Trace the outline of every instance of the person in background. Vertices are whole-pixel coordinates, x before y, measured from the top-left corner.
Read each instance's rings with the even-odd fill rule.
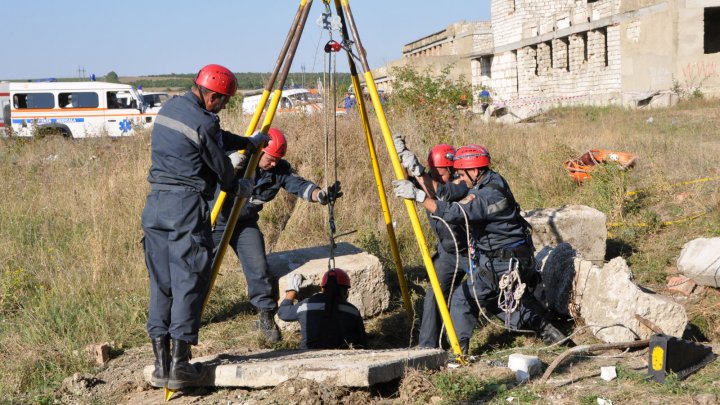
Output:
[[[288,276],[288,285],[284,299],[280,305],[278,313],[279,318],[286,322],[296,321],[300,323],[301,338],[300,349],[358,349],[367,348],[366,335],[362,318],[358,309],[347,301],[349,290],[351,286],[350,279],[346,272],[335,267],[324,274],[320,286],[322,291],[295,304],[293,303],[305,278],[299,273]]]
[[[151,164],[148,176],[150,189],[141,218],[146,266],[148,270],[150,295],[147,328],[155,356],[155,367],[150,380],[152,386],[179,389],[197,384],[202,377],[202,370],[190,363],[190,346],[197,344],[203,303],[209,286],[213,245],[211,231],[209,204],[216,186],[241,196],[250,196],[254,183],[250,180],[236,180],[232,164],[222,147],[243,149],[259,147],[270,138],[263,133],[247,138],[222,130],[217,115],[236,92],[237,84],[234,74],[224,67],[217,65],[207,65],[200,70],[195,79],[192,89],[182,96],[169,100],[158,113],[151,135]]]

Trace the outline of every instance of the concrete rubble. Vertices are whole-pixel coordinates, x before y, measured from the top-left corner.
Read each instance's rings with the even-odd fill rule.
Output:
[[[391,381],[403,376],[407,368],[439,369],[447,363],[447,353],[443,349],[427,349],[372,350],[295,350],[273,351],[238,356],[226,354],[193,359],[192,363],[202,363],[206,378],[197,385],[202,386],[263,388],[275,386],[290,379],[303,378],[329,385],[348,387],[369,387],[376,384]],[[150,365],[144,368],[144,379],[149,382],[154,366]]]
[[[698,238],[689,242],[684,245],[677,262],[678,271],[698,284],[717,288],[720,287],[720,238]]]
[[[338,243],[335,252],[335,267],[340,268],[347,272],[351,280],[352,286],[349,291],[348,301],[357,307],[364,319],[378,315],[389,307],[390,301],[390,293],[383,268],[378,258],[349,243]],[[287,283],[287,275],[294,273],[304,274],[305,280],[299,294],[300,301],[320,291],[319,286],[323,275],[328,269],[329,247],[321,246],[275,253],[268,255],[268,260],[270,271],[274,276],[279,278],[280,300],[282,300]],[[299,326],[296,322],[288,323],[282,321],[276,317],[279,326],[285,330],[297,330]]]
[[[638,319],[637,315],[662,329],[665,334],[681,338],[688,321],[684,307],[670,299],[639,287],[632,280],[632,274],[624,259],[616,257],[602,267],[594,265],[589,261],[575,258],[575,278],[571,307],[591,329],[597,338],[609,343],[614,343],[649,338],[654,332]]]
[[[521,382],[526,381],[542,372],[542,364],[540,360],[537,356],[531,356],[518,353],[512,353],[508,359],[508,368],[516,373],[516,381]]]
[[[562,316],[571,316],[586,325],[592,325],[591,330],[598,339],[611,343],[629,341],[639,338],[647,338],[654,333],[650,328],[642,323],[638,316],[663,330],[666,334],[678,337],[682,336],[688,321],[684,307],[673,300],[637,286],[633,281],[631,272],[624,259],[618,257],[602,266],[595,265],[590,261],[575,256],[575,252],[569,244],[561,243],[554,249],[545,248],[535,255],[543,275],[543,285],[535,295],[549,309]]]
[[[533,242],[537,252],[546,246],[554,247],[563,242],[569,243],[583,259],[592,261],[594,264],[601,265],[605,257],[607,237],[606,218],[605,214],[591,207],[579,205],[567,205],[557,208],[548,208],[529,211],[525,214],[525,219],[533,226]]]

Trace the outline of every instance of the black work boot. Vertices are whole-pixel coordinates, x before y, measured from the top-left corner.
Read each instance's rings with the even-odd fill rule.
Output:
[[[155,368],[151,376],[150,383],[153,387],[160,388],[165,387],[168,382],[169,372],[171,359],[170,350],[170,340],[168,335],[163,337],[152,339],[153,350],[155,357]]]
[[[281,338],[279,329],[274,320],[274,314],[270,311],[260,311],[258,315],[257,327],[260,331],[265,339],[269,344],[273,344],[279,342]]]
[[[548,321],[540,330],[540,335],[546,345],[551,345],[559,342],[565,339],[566,337],[562,332],[555,327]]]
[[[182,340],[172,339],[172,357],[167,385],[167,388],[174,390],[187,387],[198,386],[203,377],[202,367],[194,365],[189,362],[191,357],[190,344]]]

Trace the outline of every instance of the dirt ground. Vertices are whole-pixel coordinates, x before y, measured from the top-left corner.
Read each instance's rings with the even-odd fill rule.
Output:
[[[522,385],[517,383],[513,372],[505,367],[509,354],[517,352],[540,356],[544,370],[565,348],[548,349],[530,339],[530,345],[486,352],[467,367],[450,367],[441,371],[409,370],[403,379],[371,389],[352,389],[323,385],[311,380],[301,379],[289,380],[273,388],[252,390],[239,388],[197,388],[180,391],[170,402],[174,404],[281,404],[304,405],[341,404],[443,404],[454,403],[453,391],[464,387],[442,385],[435,377],[441,373],[456,384],[462,384],[461,375],[472,377],[483,384],[467,403],[512,403],[595,404],[604,399],[615,403],[658,403],[717,404],[720,398],[715,393],[720,391],[720,362],[714,361],[682,382],[672,381],[662,385],[647,380],[648,350],[644,349],[630,352],[617,350],[600,353],[594,356],[577,356],[569,358],[556,369],[546,384],[539,383],[539,375]],[[142,369],[154,361],[150,344],[131,349],[112,359],[94,375],[76,374],[67,378],[58,392],[59,403],[78,404],[163,404],[163,390],[151,387],[143,380]],[[598,378],[602,366],[616,366],[618,378],[608,382]],[[575,340],[581,343],[591,340],[589,336],[578,335]],[[240,349],[232,353],[249,353],[254,350]],[[715,345],[714,352],[720,354],[720,345]],[[204,352],[202,345],[197,352]]]

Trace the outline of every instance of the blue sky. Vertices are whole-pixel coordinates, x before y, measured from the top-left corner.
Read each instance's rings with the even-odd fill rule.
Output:
[[[23,79],[57,77],[78,77],[78,67],[84,67],[86,74],[104,75],[113,70],[121,76],[172,73],[192,73],[208,62],[222,64],[237,72],[266,72],[271,70],[300,0],[194,0],[159,1],[147,0],[94,1],[84,0],[28,0],[7,2],[0,7],[5,37],[0,65],[0,79]],[[458,20],[489,20],[490,0],[349,0],[365,50],[372,68],[400,57],[402,45],[437,31]],[[313,5],[292,70],[321,71],[323,64],[322,46],[328,38],[315,23],[324,9],[322,0],[314,0]],[[338,59],[337,71],[347,71],[347,65],[344,57]]]

